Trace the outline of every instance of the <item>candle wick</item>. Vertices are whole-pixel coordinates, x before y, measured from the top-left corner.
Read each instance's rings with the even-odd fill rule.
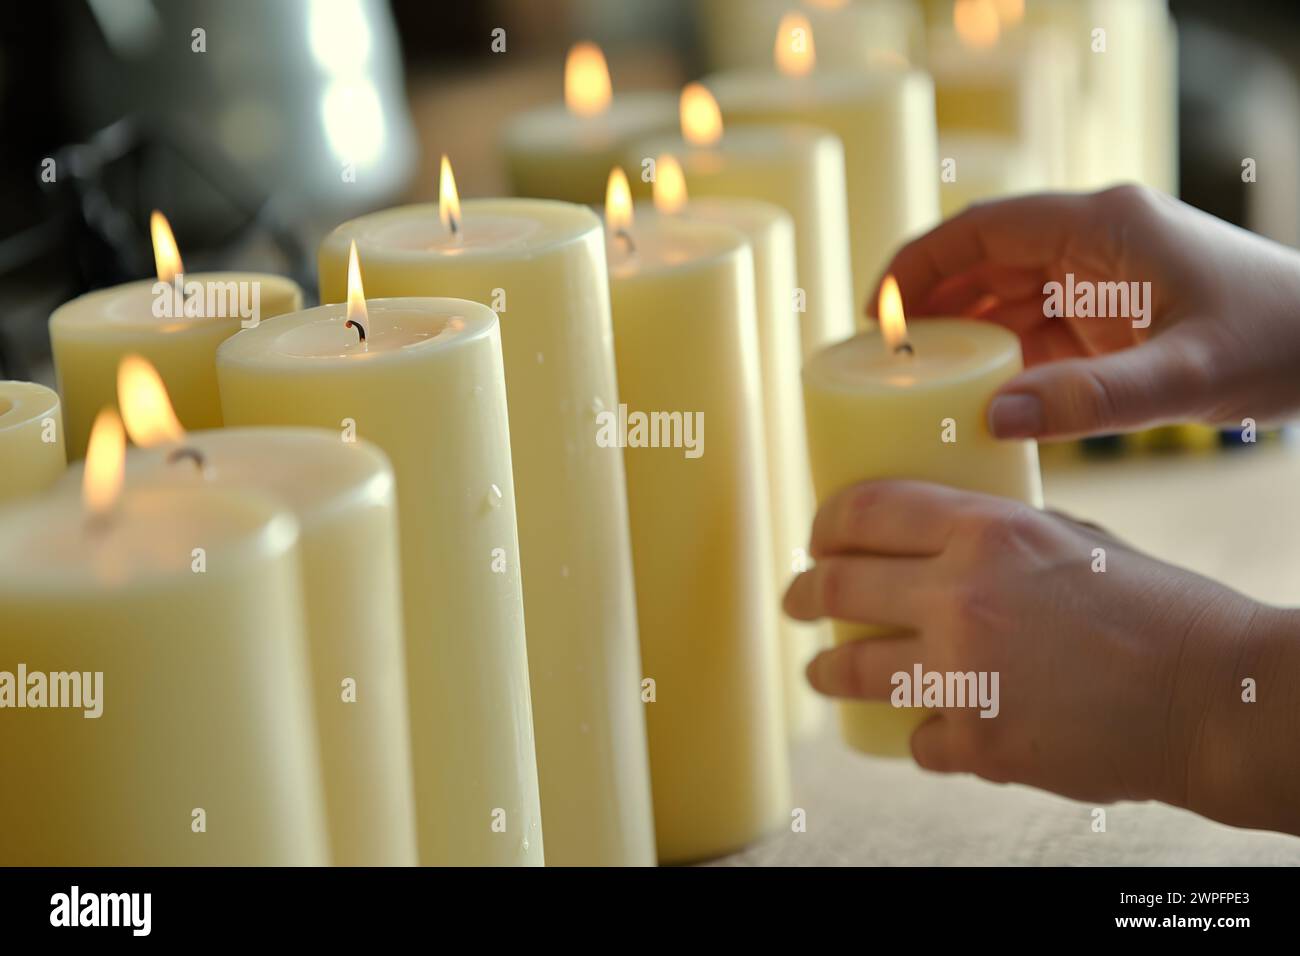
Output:
[[[86,518],[85,527],[90,534],[98,536],[106,533],[113,523],[110,511],[101,511],[89,514]]]
[[[625,246],[625,250],[628,255],[632,255],[636,253],[636,246],[632,236],[627,228],[620,228],[615,231],[615,237],[621,240]]]
[[[169,465],[184,460],[192,461],[199,472],[204,472],[206,468],[206,458],[201,451],[188,445],[171,451],[165,460]]]
[[[367,338],[365,330],[361,324],[350,319],[345,321],[345,328],[354,328],[357,330],[359,338],[359,343],[363,344],[366,343]]]
[[[915,353],[913,347],[910,342],[905,340],[893,348],[893,353],[896,355],[905,354],[912,357]]]

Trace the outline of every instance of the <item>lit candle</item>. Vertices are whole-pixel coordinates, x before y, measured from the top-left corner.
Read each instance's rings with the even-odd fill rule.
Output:
[[[951,135],[997,137],[1007,142],[1010,151],[1018,148],[1039,170],[1048,188],[1066,188],[1070,183],[1070,124],[1076,113],[1079,77],[1078,44],[1067,44],[1054,31],[1008,24],[994,0],[961,0],[952,6],[949,26],[932,29],[929,39],[929,63],[935,84],[936,116],[942,142]],[[968,170],[960,157],[941,150],[943,160],[956,158],[955,176],[958,184]],[[1028,192],[1034,185],[1031,181],[1023,189]]]
[[[329,861],[298,586],[297,526],[292,516],[257,494],[207,487],[123,488],[124,437],[120,419],[107,408],[96,421],[89,445],[82,506],[67,495],[45,495],[0,513],[0,669],[0,719],[6,727],[0,752],[0,820],[6,821],[0,866],[322,865]]]
[[[769,497],[774,593],[780,594],[803,564],[814,499],[807,461],[807,446],[799,376],[801,367],[797,318],[791,305],[794,282],[794,253],[792,221],[782,210],[768,203],[740,198],[687,199],[686,182],[676,158],[665,153],[658,158],[653,202],[659,212],[690,220],[731,226],[744,234],[752,249],[755,285],[755,307]],[[786,732],[793,738],[805,737],[822,724],[826,709],[822,698],[810,689],[804,676],[807,663],[818,651],[830,645],[830,627],[825,623],[805,624],[781,615],[778,619]]]
[[[384,295],[453,295],[491,304],[500,311],[518,512],[534,716],[548,862],[559,865],[651,865],[655,862],[635,602],[622,455],[597,443],[598,422],[618,408],[603,231],[599,219],[587,208],[545,200],[459,200],[443,189],[438,206],[418,205],[378,212],[341,225],[322,244],[319,255],[322,301],[335,301],[344,294],[348,244],[355,240],[365,259],[368,288]]]
[[[396,480],[419,861],[423,865],[541,865],[543,858],[504,380],[497,317],[484,306],[458,299],[364,299],[356,254],[352,254],[347,305],[329,305],[286,315],[238,333],[219,348],[217,359],[224,416],[229,425],[318,425],[371,441],[389,456]]]
[[[852,69],[875,63],[919,61],[924,56],[924,23],[914,0],[803,0],[797,5],[795,0],[700,0],[702,26],[709,63],[714,69],[761,68],[770,61],[771,38],[783,14],[796,5],[808,19],[819,40],[819,57],[829,66]]]
[[[682,92],[680,102],[681,136],[658,137],[635,144],[627,157],[638,168],[660,153],[670,153],[679,158],[692,196],[748,197],[773,203],[785,210],[794,221],[797,285],[801,294],[791,307],[798,311],[801,348],[805,358],[821,347],[853,334],[853,308],[843,148],[835,135],[814,127],[794,125],[771,126],[751,125],[723,131],[722,116],[711,93],[701,84],[689,84]]]
[[[1034,441],[996,441],[987,430],[985,412],[992,393],[1023,369],[1019,343],[1013,333],[992,324],[968,320],[926,319],[907,327],[897,286],[890,277],[883,285],[880,300],[881,332],[869,331],[818,353],[804,368],[804,392],[814,484],[819,503],[851,484],[868,479],[903,478],[931,481],[1015,499],[1041,507],[1041,485]],[[911,732],[926,716],[922,710],[894,709],[889,703],[853,701],[838,704],[844,738],[852,747],[870,754],[907,756]],[[881,630],[836,622],[835,639],[838,644],[881,634]]]
[[[789,780],[781,702],[780,666],[762,414],[759,344],[755,313],[753,256],[743,234],[730,227],[644,213],[635,221],[621,168],[610,177],[607,225],[620,405],[618,443],[624,444],[643,666],[655,692],[647,711],[656,836],[661,863],[679,863],[732,851],[780,827],[789,817]]]
[[[812,27],[800,14],[791,14],[781,21],[774,54],[780,73],[740,72],[717,74],[703,81],[716,96],[727,123],[805,123],[826,128],[841,138],[845,157],[854,304],[863,304],[897,245],[938,221],[938,170],[933,83],[927,73],[904,66],[838,71],[817,70]]]
[[[332,862],[345,866],[412,865],[417,861],[404,651],[402,635],[394,480],[387,458],[370,442],[342,442],[338,431],[292,428],[234,428],[185,433],[174,415],[163,382],[145,359],[128,355],[119,370],[119,401],[128,434],[140,448],[127,458],[130,483],[255,489],[273,498],[293,513],[300,527],[301,580],[316,721],[319,732]]]
[[[61,409],[58,395],[50,389],[36,383],[0,380],[0,504],[41,491],[53,484],[64,471],[66,466]]]
[[[214,428],[222,425],[214,359],[217,346],[241,327],[302,306],[302,290],[289,279],[274,275],[230,272],[185,274],[168,222],[156,211],[151,222],[158,281],[144,280],[91,292],[60,306],[50,317],[49,329],[67,433],[67,454],[74,461],[84,456],[91,423],[100,408],[116,404],[116,371],[124,354],[138,354],[152,362],[166,382],[182,424],[189,429]]]
[[[503,131],[503,148],[515,195],[597,204],[601,201],[600,188],[610,168],[621,161],[630,141],[673,128],[676,116],[672,96],[660,92],[613,95],[609,72],[603,53],[595,44],[583,42],[570,49],[565,63],[564,102],[513,116]]]

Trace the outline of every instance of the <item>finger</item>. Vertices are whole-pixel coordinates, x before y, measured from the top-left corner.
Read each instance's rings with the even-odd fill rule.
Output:
[[[924,609],[924,601],[920,598],[921,586],[932,571],[929,559],[853,555],[825,557],[809,570],[797,575],[786,592],[783,607],[788,616],[801,621],[812,621],[824,618],[868,624],[906,627],[918,624]]]
[[[966,493],[941,485],[902,479],[885,479],[859,483],[835,493],[822,504],[815,516],[810,543],[810,553],[815,559],[846,552],[868,552],[888,555],[922,557],[941,553],[952,531],[954,512]]]
[[[1211,359],[1204,348],[1189,335],[1176,335],[1177,329],[1143,344],[1099,357],[1047,362],[1027,370],[1003,386],[989,403],[988,427],[998,438],[1071,438],[1137,429],[1149,425],[1196,417],[1212,394]]]
[[[975,306],[989,296],[1001,303],[1033,299],[1039,302],[1041,312],[1042,290],[1046,280],[1046,270],[1039,268],[1027,269],[1003,266],[995,263],[984,263],[967,272],[943,281],[932,290],[929,296],[920,301],[917,316],[940,316],[971,315]]]
[[[1089,230],[1095,216],[1090,195],[1046,193],[975,205],[899,249],[884,273],[895,276],[903,296],[905,311],[925,301],[940,282],[985,264],[1024,270],[1040,269],[1062,260],[1070,242]],[[873,310],[878,297],[879,283],[868,307]]]
[[[807,666],[806,675],[812,687],[820,693],[833,697],[887,700],[894,689],[892,681],[893,675],[900,672],[910,673],[921,652],[920,639],[914,636],[899,635],[866,638],[846,643],[818,654]]]
[[[910,742],[913,758],[920,767],[933,772],[946,773],[958,772],[962,769],[951,732],[953,723],[945,718],[942,714],[937,713],[917,727],[913,733]]]

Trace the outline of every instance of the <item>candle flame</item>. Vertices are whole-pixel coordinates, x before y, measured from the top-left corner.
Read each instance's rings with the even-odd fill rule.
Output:
[[[158,280],[165,283],[171,283],[176,276],[184,271],[182,262],[174,236],[168,221],[160,211],[154,209],[150,218],[150,229]]]
[[[631,229],[633,222],[633,209],[628,179],[623,169],[616,166],[611,170],[607,184],[605,208],[606,228],[609,233],[626,233]]]
[[[888,274],[883,281],[879,298],[878,309],[880,328],[887,347],[891,353],[896,351],[907,342],[906,324],[900,290],[895,278]]]
[[[682,91],[679,103],[680,120],[683,137],[688,143],[698,146],[708,146],[716,143],[721,139],[723,132],[723,120],[717,101],[708,89],[701,84],[693,82],[686,85]]]
[[[142,448],[179,441],[184,437],[184,430],[175,413],[162,378],[151,363],[139,355],[127,354],[120,362],[117,375],[118,402],[125,430],[134,444]]]
[[[569,111],[580,116],[589,117],[602,113],[608,108],[612,95],[611,80],[604,54],[596,43],[580,42],[570,49],[566,58],[564,87],[566,105]]]
[[[678,212],[686,205],[688,197],[686,180],[681,165],[675,157],[669,154],[662,154],[656,160],[656,172],[653,188],[653,200],[655,208],[660,212],[670,214]]]
[[[775,63],[780,72],[788,76],[805,76],[812,72],[816,62],[815,47],[811,25],[805,16],[795,11],[783,15],[778,27],[774,49]]]
[[[448,156],[443,154],[441,160],[439,190],[439,215],[444,227],[454,234],[459,234],[461,218],[460,202],[452,168]]]
[[[107,406],[99,412],[93,424],[88,444],[82,483],[82,499],[85,509],[93,517],[102,517],[108,514],[120,496],[124,480],[125,450],[125,436],[122,422],[115,410]]]
[[[348,270],[346,316],[345,327],[350,328],[357,327],[361,338],[364,342],[368,335],[368,315],[360,269],[358,252],[355,240],[350,243]]]
[[[997,43],[1000,31],[998,9],[991,0],[957,0],[953,8],[953,17],[954,27],[962,43],[972,49],[989,49]]]

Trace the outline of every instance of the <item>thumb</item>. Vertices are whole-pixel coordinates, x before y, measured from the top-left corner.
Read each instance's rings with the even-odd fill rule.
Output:
[[[1100,357],[1070,359],[1046,363],[1026,371],[1003,386],[991,400],[987,414],[990,431],[998,438],[1041,438],[1064,439],[1136,429],[1152,424],[1191,417],[1207,404],[1210,388],[1207,363],[1197,360],[1198,349],[1187,347],[1187,340],[1168,334],[1139,345]]]

